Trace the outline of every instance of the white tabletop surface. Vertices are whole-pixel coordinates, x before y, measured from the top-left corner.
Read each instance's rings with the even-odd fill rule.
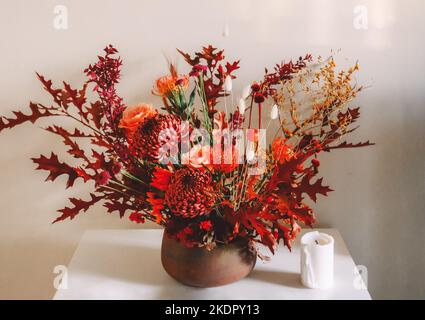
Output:
[[[269,299],[371,299],[367,290],[357,288],[354,284],[356,276],[355,271],[355,265],[338,230],[334,229],[315,229],[332,235],[335,240],[335,282],[333,288],[324,290],[304,288],[300,282],[299,239],[295,242],[292,252],[281,246],[270,262],[264,263],[258,259],[256,266],[250,276],[238,282],[225,286],[213,288],[193,288],[182,285],[173,279],[163,270],[160,259],[160,248],[163,231],[158,229],[154,230],[142,229],[144,230],[90,230],[85,232],[75,253],[68,267],[67,280],[67,288],[58,289],[53,299],[250,299],[254,300]]]

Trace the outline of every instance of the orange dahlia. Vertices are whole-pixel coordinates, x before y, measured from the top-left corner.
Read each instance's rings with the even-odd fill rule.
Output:
[[[189,82],[189,77],[186,75],[178,77],[178,76],[167,75],[160,78],[156,81],[156,87],[153,92],[157,95],[163,97],[167,96],[170,92],[174,92],[179,90],[180,89],[185,90],[188,88]]]
[[[137,130],[140,125],[146,120],[156,115],[157,111],[149,104],[142,103],[134,106],[127,107],[124,111],[120,120],[119,127],[126,130],[127,136],[132,136]]]
[[[171,178],[169,186],[165,194],[165,202],[173,214],[187,218],[191,218],[208,214],[212,209],[217,197],[217,193],[212,183],[212,177],[208,170],[196,169],[189,167],[188,167],[177,170]]]

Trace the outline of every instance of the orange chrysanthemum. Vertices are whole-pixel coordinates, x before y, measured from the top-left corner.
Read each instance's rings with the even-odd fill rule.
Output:
[[[179,170],[174,173],[170,180],[170,183],[165,194],[165,202],[172,213],[177,216],[181,216],[187,218],[193,218],[207,214],[211,211],[218,196],[217,192],[212,182],[212,177],[209,171],[201,169],[196,169],[191,167],[187,167]]]
[[[174,92],[180,89],[185,90],[188,88],[189,82],[189,78],[187,75],[178,77],[178,76],[167,75],[160,78],[156,81],[156,87],[153,92],[155,94],[163,97],[168,95],[170,92]]]
[[[127,107],[124,111],[118,127],[125,129],[128,136],[132,136],[137,130],[140,125],[146,120],[150,118],[155,116],[158,112],[149,104],[142,104],[144,103],[138,105]]]

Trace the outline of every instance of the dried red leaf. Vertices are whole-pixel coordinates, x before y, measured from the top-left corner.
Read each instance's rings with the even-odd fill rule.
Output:
[[[102,127],[102,119],[104,115],[104,114],[101,101],[96,101],[95,103],[91,103],[90,107],[87,107],[87,113],[90,114],[91,118],[96,128],[101,129]]]
[[[62,90],[53,88],[53,85],[51,80],[46,80],[43,76],[38,73],[36,73],[37,76],[40,81],[43,85],[44,89],[51,95],[57,105],[66,107],[67,106],[63,105],[63,100],[61,96],[62,94]]]
[[[323,152],[324,151],[328,152],[333,149],[352,148],[363,147],[368,146],[375,145],[375,143],[371,143],[368,139],[366,142],[353,143],[349,143],[346,141],[334,146],[327,146],[323,148]]]
[[[70,201],[73,205],[73,207],[66,207],[60,210],[57,211],[61,213],[62,213],[62,215],[52,222],[55,223],[69,218],[71,220],[82,211],[85,212],[91,207],[102,199],[103,199],[103,196],[99,196],[92,193],[90,194],[91,198],[91,199],[87,201],[80,199],[75,198],[71,198],[69,199]]]
[[[37,170],[45,170],[49,171],[49,174],[45,181],[54,181],[58,177],[62,175],[67,175],[68,177],[66,187],[68,188],[74,185],[75,180],[80,177],[76,169],[72,167],[65,163],[59,162],[57,155],[52,152],[50,158],[45,157],[47,156],[42,155],[38,158],[34,158],[30,159],[35,163],[38,164]]]
[[[52,116],[57,115],[53,111],[55,109],[46,107],[42,105],[31,102],[29,106],[30,110],[30,114],[27,115],[20,111],[14,111],[15,118],[11,118],[0,116],[0,132],[5,129],[9,129],[24,123],[27,122],[35,123],[40,118]]]
[[[123,198],[123,202],[113,201],[109,200],[109,201],[104,203],[104,207],[107,208],[107,212],[110,213],[112,213],[116,211],[118,212],[120,217],[122,218],[127,210],[131,210],[135,208],[131,205],[125,202]]]
[[[310,182],[312,177],[309,175],[305,175],[301,181],[297,188],[293,189],[293,191],[296,195],[297,198],[300,202],[302,199],[302,193],[306,193],[315,203],[317,199],[317,194],[321,194],[327,197],[327,193],[332,191],[334,191],[327,186],[323,186],[322,184],[323,178],[320,178],[316,180],[317,181],[312,184]]]
[[[129,219],[130,221],[138,223],[143,223],[145,222],[145,218],[144,214],[140,213],[136,211],[135,211],[130,214]]]
[[[84,150],[82,150],[76,142],[71,139],[71,137],[84,137],[84,134],[80,131],[76,129],[75,129],[74,133],[69,132],[65,129],[59,126],[54,125],[47,128],[45,129],[48,131],[61,136],[64,139],[63,142],[65,145],[71,147],[66,151],[70,154],[76,158],[80,159],[84,159],[87,163],[89,160],[86,156]]]
[[[214,112],[214,106],[218,103],[218,99],[228,95],[223,89],[224,82],[226,77],[229,76],[233,79],[237,77],[232,73],[239,68],[239,60],[231,63],[228,62],[224,63],[224,68],[221,62],[225,59],[224,50],[219,50],[210,45],[207,46],[202,48],[202,51],[195,53],[194,59],[188,54],[178,49],[176,50],[184,57],[185,61],[193,67],[199,64],[208,66],[205,70],[199,71],[203,73],[203,77],[205,92],[207,98],[207,102],[210,109],[210,116],[213,116]]]

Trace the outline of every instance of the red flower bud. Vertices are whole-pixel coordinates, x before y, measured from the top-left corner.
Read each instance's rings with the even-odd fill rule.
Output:
[[[315,159],[311,159],[313,160],[311,161],[313,166],[315,167],[319,167],[320,165],[320,161],[318,159],[314,158]]]
[[[255,93],[254,100],[257,103],[263,103],[265,100],[265,98],[263,94],[259,93],[257,93],[256,95]]]
[[[260,85],[257,83],[253,83],[251,86],[252,93],[253,91],[254,93],[259,91],[260,89]]]
[[[103,171],[95,178],[96,186],[103,185],[109,184],[108,183],[111,178],[112,178],[109,172],[107,171]]]

